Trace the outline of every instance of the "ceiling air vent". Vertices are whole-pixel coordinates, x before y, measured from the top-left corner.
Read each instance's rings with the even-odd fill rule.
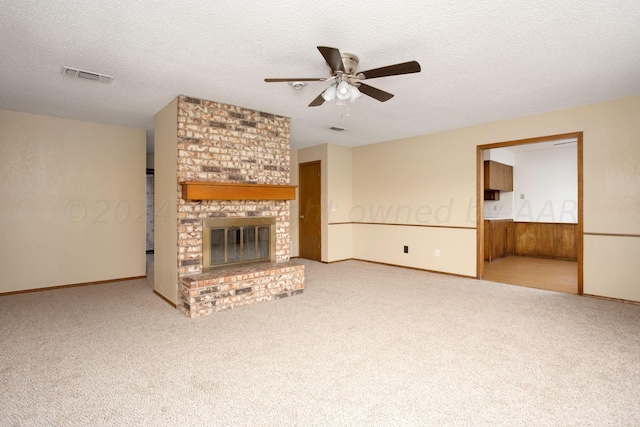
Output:
[[[348,130],[347,129],[339,127],[333,126],[328,129],[339,132],[344,131]]]
[[[83,70],[78,69],[71,67],[64,66],[62,70],[62,74],[66,76],[71,77],[103,82],[108,83],[113,81],[114,77],[99,73]]]

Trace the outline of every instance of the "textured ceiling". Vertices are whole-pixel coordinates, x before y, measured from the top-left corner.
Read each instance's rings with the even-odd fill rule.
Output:
[[[148,128],[148,140],[152,140],[153,116],[179,93],[291,117],[291,147],[300,148],[329,142],[342,145],[356,146],[528,115],[640,94],[640,2],[636,0],[579,1],[573,0],[453,1],[425,0],[322,2],[307,0],[269,2],[156,0],[152,1],[112,0],[108,2],[60,0],[0,0],[0,108],[74,119]],[[415,59],[422,65],[422,73],[376,79],[366,83],[396,95],[384,104],[365,95],[347,108],[328,104],[312,108],[306,106],[329,84],[315,81],[297,92],[285,83],[264,83],[264,77],[329,77],[329,69],[317,49],[318,45],[332,46],[360,56],[360,71]],[[115,76],[110,84],[67,78],[60,73],[63,65]],[[333,125],[350,130],[338,133],[327,129]]]

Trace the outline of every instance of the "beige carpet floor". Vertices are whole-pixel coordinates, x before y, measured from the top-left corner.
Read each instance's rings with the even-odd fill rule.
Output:
[[[152,293],[152,284],[145,280],[131,281],[0,297],[0,426],[365,426],[640,426],[640,306],[623,303],[353,261],[327,265],[306,261],[307,290],[303,295],[235,309],[192,320],[185,317]]]

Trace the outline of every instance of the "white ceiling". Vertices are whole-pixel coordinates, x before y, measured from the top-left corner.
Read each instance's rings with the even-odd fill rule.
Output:
[[[179,93],[291,117],[291,142],[294,149],[330,142],[350,147],[469,126],[640,94],[640,0],[579,1],[575,0],[450,1],[424,0],[322,2],[307,0],[267,2],[158,0],[154,1],[113,0],[106,2],[79,0],[0,0],[0,108],[60,117],[147,128],[152,142],[153,116]],[[329,84],[315,81],[297,92],[285,83],[264,83],[264,77],[329,77],[329,70],[316,45],[332,46],[360,56],[360,71],[416,59],[422,65],[422,73],[374,79],[366,83],[396,95],[384,104],[364,95],[348,108],[325,103],[319,107],[306,107]],[[63,65],[114,76],[112,84],[67,78],[60,73]],[[331,132],[330,126],[348,128],[348,132]]]

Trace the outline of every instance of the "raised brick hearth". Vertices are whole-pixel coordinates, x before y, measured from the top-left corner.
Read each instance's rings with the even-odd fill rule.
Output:
[[[191,200],[182,195],[181,182],[237,183],[276,186],[287,186],[290,181],[290,161],[289,118],[215,102],[180,96],[178,100],[178,295],[178,307],[191,318],[221,310],[298,294],[304,291],[304,265],[290,262],[290,205],[288,200]],[[257,264],[203,273],[202,250],[203,218],[240,218],[245,217],[276,217],[275,263]]]
[[[180,310],[191,318],[210,314],[215,312],[260,302],[275,300],[299,294],[304,291],[304,265],[290,262],[276,264],[266,263],[232,269],[221,270],[180,278],[179,283]]]

